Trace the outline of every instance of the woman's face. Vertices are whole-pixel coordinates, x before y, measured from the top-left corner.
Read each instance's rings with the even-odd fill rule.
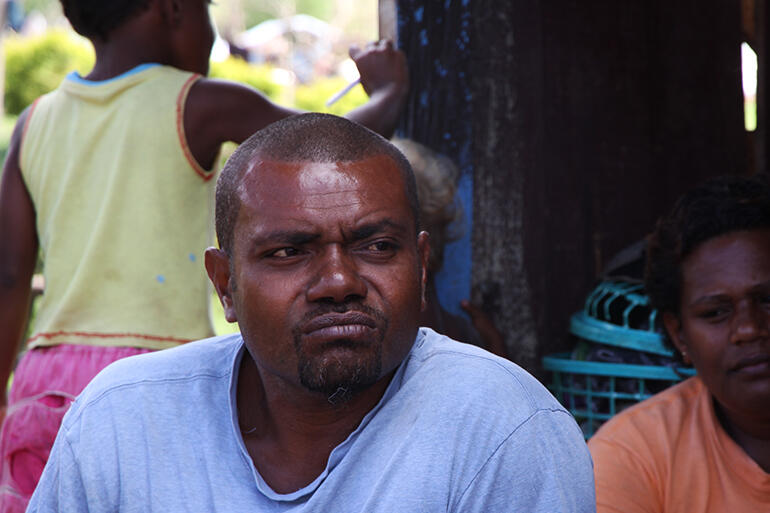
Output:
[[[676,346],[692,362],[705,385],[727,413],[767,417],[770,403],[770,229],[734,232],[713,238],[701,244],[683,262],[682,290],[679,318],[672,314],[663,315],[665,326]]]

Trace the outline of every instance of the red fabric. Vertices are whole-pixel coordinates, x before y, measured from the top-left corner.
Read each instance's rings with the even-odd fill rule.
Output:
[[[24,511],[46,463],[62,419],[75,397],[99,371],[116,360],[150,351],[128,347],[107,347],[64,344],[56,346],[32,349],[23,356],[16,369],[9,397],[9,404],[0,434],[0,513],[20,513]]]

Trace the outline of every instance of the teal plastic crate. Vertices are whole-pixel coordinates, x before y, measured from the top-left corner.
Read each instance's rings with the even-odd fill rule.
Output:
[[[552,373],[552,380],[549,388],[556,398],[573,414],[587,439],[592,436],[602,423],[623,409],[639,402],[672,385],[695,374],[691,368],[613,363],[573,360],[568,352],[543,357],[543,367]]]
[[[583,309],[571,316],[569,329],[572,334],[582,339],[628,349],[667,356],[672,356],[672,350],[664,344],[663,337],[657,327],[657,311],[650,306],[648,297],[645,293],[641,283],[621,280],[607,280],[598,284],[586,299]]]

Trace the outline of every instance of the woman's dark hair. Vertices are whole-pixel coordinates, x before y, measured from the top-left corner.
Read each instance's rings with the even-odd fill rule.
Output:
[[[718,236],[737,231],[770,228],[770,177],[763,173],[751,177],[723,176],[709,180],[689,191],[679,199],[670,213],[658,221],[655,231],[648,239],[647,258],[645,273],[645,287],[654,309],[679,315],[683,275],[682,266],[684,259],[703,243]]]
[[[106,41],[113,30],[132,16],[146,9],[151,0],[60,0],[65,15],[76,32],[89,39],[96,37]]]

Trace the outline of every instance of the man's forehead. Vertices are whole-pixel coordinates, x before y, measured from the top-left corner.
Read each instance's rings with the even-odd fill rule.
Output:
[[[263,157],[255,154],[244,170],[238,188],[238,195],[242,201],[256,200],[260,203],[287,202],[311,202],[318,203],[343,201],[351,195],[365,196],[370,195],[381,195],[395,197],[405,195],[405,188],[402,174],[393,159],[386,155],[375,155],[352,161],[320,162],[305,160],[290,161]]]
[[[287,186],[306,186],[327,183],[334,185],[342,185],[349,181],[337,171],[342,163],[335,162],[289,161],[262,158],[256,157],[248,164],[242,176],[240,190],[247,191],[255,187],[262,188],[268,183],[276,183],[276,180],[280,180],[280,184]]]

